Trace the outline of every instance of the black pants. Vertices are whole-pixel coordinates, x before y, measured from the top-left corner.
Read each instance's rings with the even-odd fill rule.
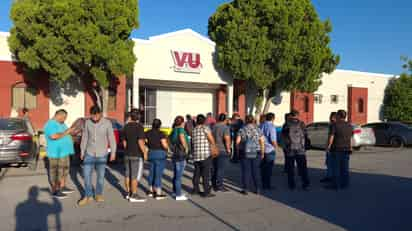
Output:
[[[295,155],[290,155],[286,157],[286,161],[288,174],[288,184],[289,188],[293,188],[292,189],[296,187],[295,180],[295,170],[294,163],[296,162],[298,170],[299,175],[301,176],[302,182],[302,187],[306,188],[310,184],[308,175],[307,164],[306,155],[298,154],[293,154]]]
[[[200,182],[200,177],[202,177],[202,181],[203,185],[204,193],[206,195],[210,193],[210,181],[211,165],[212,161],[211,157],[208,158],[202,161],[198,161],[194,162],[194,166],[195,168],[193,178],[192,180],[194,193],[195,192],[200,192],[199,184]]]

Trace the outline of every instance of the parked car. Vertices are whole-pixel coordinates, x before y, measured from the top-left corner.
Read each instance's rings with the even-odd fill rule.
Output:
[[[78,118],[72,125],[73,129],[74,128],[75,132],[71,134],[73,139],[76,155],[78,157],[79,157],[80,151],[80,146],[84,124],[87,118],[83,117],[82,118]],[[110,118],[106,118],[111,121],[117,146],[117,153],[122,154],[124,150],[120,135],[123,128],[123,126],[120,122],[115,119]]]
[[[307,126],[308,139],[310,140],[311,148],[326,149],[329,127],[329,122],[316,122],[308,125]],[[375,136],[373,130],[369,128],[363,128],[358,125],[352,124],[353,131],[352,140],[353,149],[358,150],[364,146],[368,146],[375,145]]]
[[[12,165],[27,165],[33,170],[35,170],[37,166],[39,147],[33,127],[29,121],[18,118],[0,118],[0,169],[5,166]]]
[[[376,137],[376,145],[389,145],[395,147],[400,147],[405,146],[412,145],[412,124],[397,122],[381,122],[379,123],[371,123],[361,126],[364,128],[368,128],[373,129]]]

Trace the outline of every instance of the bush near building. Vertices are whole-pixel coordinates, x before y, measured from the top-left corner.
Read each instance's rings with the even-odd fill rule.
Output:
[[[405,62],[404,68],[408,70],[404,73],[398,78],[392,79],[385,91],[384,108],[384,115],[385,119],[393,121],[412,121],[412,59]]]

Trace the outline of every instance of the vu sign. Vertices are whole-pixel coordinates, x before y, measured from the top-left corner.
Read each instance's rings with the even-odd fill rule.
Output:
[[[202,68],[201,60],[200,55],[199,53],[192,53],[188,52],[174,51],[173,50],[171,51],[175,66],[174,65],[174,69],[176,72],[195,73],[200,73]]]

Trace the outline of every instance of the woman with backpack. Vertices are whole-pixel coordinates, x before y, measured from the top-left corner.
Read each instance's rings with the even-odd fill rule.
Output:
[[[242,190],[241,193],[247,196],[248,187],[251,176],[255,189],[254,193],[259,194],[258,176],[258,172],[260,160],[264,158],[264,146],[265,141],[262,133],[256,125],[254,117],[251,115],[247,115],[245,121],[246,123],[244,127],[239,130],[236,140],[236,144],[240,150],[244,150],[240,153],[241,169]]]
[[[170,143],[170,148],[172,152],[172,158],[174,166],[173,187],[173,191],[175,195],[175,201],[183,201],[188,199],[181,191],[181,181],[184,171],[186,164],[186,159],[188,158],[190,143],[189,137],[185,129],[184,122],[184,118],[181,116],[177,116],[174,121],[173,128],[172,132],[169,137]]]
[[[161,126],[161,121],[158,119],[154,119],[152,125],[152,129],[146,132],[145,134],[147,141],[147,145],[149,149],[148,159],[150,163],[150,172],[148,177],[149,191],[148,196],[153,197],[157,200],[165,199],[166,197],[162,192],[162,178],[166,162],[166,151],[169,149],[166,135],[160,130]]]

